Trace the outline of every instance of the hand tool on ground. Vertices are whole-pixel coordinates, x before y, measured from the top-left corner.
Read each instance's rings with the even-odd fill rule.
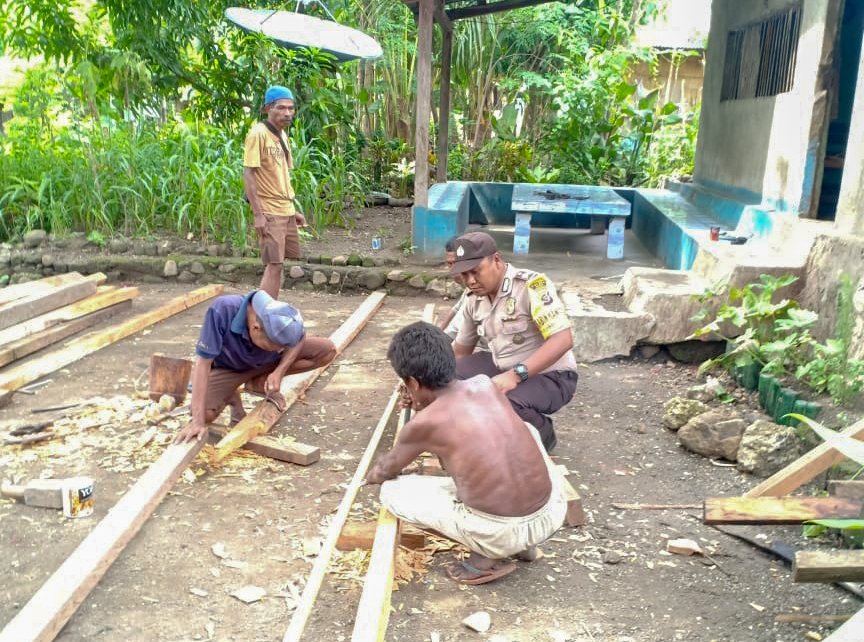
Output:
[[[54,420],[50,419],[34,423],[30,423],[24,422],[12,424],[7,424],[5,432],[0,433],[5,444],[16,445],[20,445],[51,438],[56,434],[50,429],[54,424]]]
[[[27,505],[33,506],[59,509],[63,509],[62,495],[65,479],[34,479],[23,485],[17,485],[6,482],[0,483],[0,495],[21,500]]]

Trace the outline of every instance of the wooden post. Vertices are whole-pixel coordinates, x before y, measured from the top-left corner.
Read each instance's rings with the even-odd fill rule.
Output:
[[[189,443],[169,446],[163,454],[141,477],[96,526],[76,549],[24,606],[0,633],[0,642],[50,642],[56,636],[120,553],[140,528],[186,467],[198,453],[204,444],[204,440],[195,440]]]
[[[449,128],[450,106],[450,81],[452,54],[452,42],[453,36],[452,25],[446,26],[439,21],[442,31],[441,69],[439,116],[437,146],[436,182],[443,183],[447,181],[447,171]],[[440,13],[444,13],[439,4]]]
[[[60,349],[11,369],[0,375],[0,393],[15,390],[48,374],[64,367],[104,347],[122,339],[140,330],[156,323],[221,293],[224,288],[220,285],[210,285],[172,299],[159,308],[135,317],[106,330],[96,331],[70,342]]]
[[[397,386],[390,398],[378,424],[373,432],[368,445],[348,486],[339,507],[330,524],[327,534],[308,578],[300,601],[283,638],[283,642],[299,642],[320,588],[340,533],[360,488],[364,483],[365,475],[374,455],[381,437],[389,422],[390,416],[400,397],[399,387]]]
[[[431,70],[432,24],[435,0],[419,0],[419,8],[416,73],[417,83],[415,112],[416,116],[415,131],[415,161],[414,202],[415,206],[428,207],[428,199],[429,169],[428,165],[429,145],[429,124],[431,112]]]
[[[266,400],[258,403],[254,409],[220,440],[216,447],[215,459],[219,461],[257,435],[268,431],[279,419],[287,408],[292,405],[329,365],[310,371],[291,375],[283,378],[280,390],[286,402],[285,409],[280,410],[272,403]],[[336,348],[337,357],[345,349],[382,305],[386,292],[378,291],[370,294],[364,302],[330,337]]]

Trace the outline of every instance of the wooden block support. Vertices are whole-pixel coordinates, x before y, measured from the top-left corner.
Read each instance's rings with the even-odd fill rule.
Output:
[[[0,290],[0,306],[4,306],[13,301],[24,298],[49,292],[63,285],[83,281],[84,277],[79,272],[69,272],[62,274],[48,277],[34,281],[32,281],[10,285]]]
[[[264,456],[281,461],[307,466],[320,460],[320,451],[318,447],[294,441],[281,440],[260,435],[251,439],[240,447]],[[208,428],[211,443],[220,441],[228,432],[227,427],[210,424]]]
[[[581,526],[585,524],[586,518],[580,495],[578,493],[566,477],[562,475],[566,499],[567,499],[567,511],[565,521],[565,525],[572,527]]]
[[[864,550],[844,550],[834,549],[827,551],[798,551],[795,555],[792,569],[794,582],[824,582],[847,581],[864,582]]]
[[[377,522],[349,522],[343,527],[336,544],[337,549],[345,551],[359,549],[367,550],[372,549],[377,526]],[[400,538],[400,545],[413,550],[419,550],[426,546],[426,534],[421,530],[407,526],[403,526]]]
[[[780,497],[788,494],[810,481],[833,465],[845,459],[844,455],[826,443],[822,443],[795,461],[762,482],[745,494],[749,497],[770,496]],[[860,420],[842,431],[843,435],[864,441],[864,420]]]
[[[169,446],[163,454],[138,480],[86,537],[82,542],[5,627],[0,634],[0,642],[51,642],[55,637],[149,516],[187,466],[199,452],[204,442],[196,440],[190,443]]]
[[[833,497],[788,497],[720,497],[706,498],[704,504],[704,523],[709,525],[724,524],[800,524],[812,519],[858,519],[862,513],[862,503],[850,499]]]
[[[73,282],[64,284],[47,292],[34,294],[15,300],[0,307],[0,328],[7,328],[31,318],[70,304],[96,293],[97,285],[104,282],[106,278],[104,274],[99,273],[85,278],[78,282]]]

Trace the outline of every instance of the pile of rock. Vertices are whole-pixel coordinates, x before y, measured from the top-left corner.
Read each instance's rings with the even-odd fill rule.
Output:
[[[665,427],[677,432],[680,444],[695,453],[711,458],[720,458],[737,463],[738,470],[767,478],[801,456],[801,441],[794,428],[777,424],[757,413],[742,414],[727,407],[712,408],[697,399],[674,397],[664,404],[665,413],[662,422]]]

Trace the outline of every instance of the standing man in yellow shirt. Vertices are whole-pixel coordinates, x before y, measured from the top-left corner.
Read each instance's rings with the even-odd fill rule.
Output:
[[[292,92],[283,86],[272,86],[266,91],[263,112],[267,114],[266,120],[255,124],[250,130],[245,140],[243,177],[246,194],[254,215],[254,224],[258,237],[264,271],[259,289],[266,291],[272,298],[277,300],[282,280],[284,259],[301,259],[298,226],[306,226],[305,216],[296,209],[293,190],[290,179],[290,172],[293,168],[293,160],[284,130],[290,126],[295,113],[295,106]]]

